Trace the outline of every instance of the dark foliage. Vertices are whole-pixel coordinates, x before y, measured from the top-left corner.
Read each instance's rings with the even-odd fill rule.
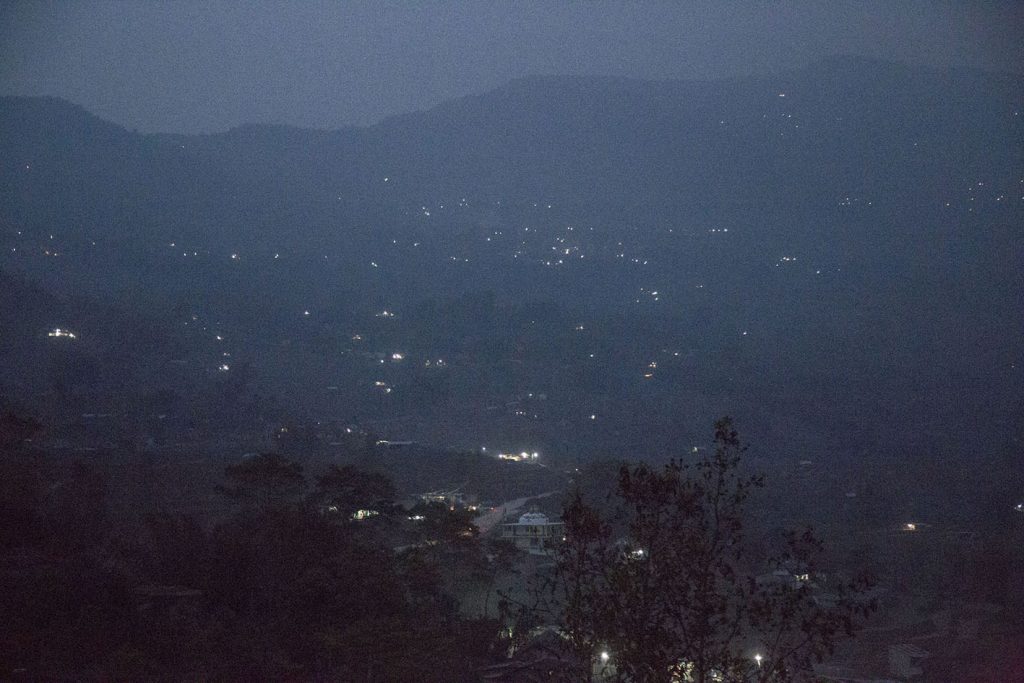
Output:
[[[0,567],[0,611],[4,616],[4,635],[0,642],[0,678],[76,679],[449,681],[472,680],[474,670],[491,661],[488,648],[498,623],[461,619],[455,601],[444,593],[434,553],[395,553],[375,525],[355,523],[346,516],[324,514],[317,502],[325,497],[347,509],[371,504],[393,506],[394,488],[386,478],[347,467],[331,470],[319,480],[318,490],[307,495],[301,466],[269,453],[226,467],[224,489],[238,505],[230,516],[211,526],[184,514],[149,514],[135,531],[113,526],[107,516],[107,482],[100,472],[81,463],[47,470],[37,463],[3,486],[24,491],[20,498],[12,496],[1,512],[19,533],[5,531]],[[455,538],[463,542],[464,520],[444,521],[443,510],[432,516],[433,544],[439,548]]]
[[[320,505],[332,508],[332,512],[342,515],[346,519],[359,510],[372,510],[378,512],[391,506],[396,493],[394,485],[387,477],[379,473],[362,471],[351,465],[331,466],[328,472],[318,478],[314,496]]]
[[[281,455],[274,453],[264,453],[225,468],[225,477],[228,483],[217,489],[231,498],[238,500],[262,510],[296,501],[304,491],[305,483],[301,465],[287,460]]]
[[[814,565],[822,546],[809,530],[788,536],[782,550],[768,562],[769,573],[757,576],[743,534],[749,516],[744,506],[752,491],[762,486],[761,477],[741,474],[741,445],[728,417],[715,424],[715,453],[693,463],[674,461],[659,470],[642,465],[621,466],[611,515],[585,502],[578,491],[565,505],[566,541],[558,550],[555,572],[542,589],[538,604],[528,609],[526,627],[554,620],[575,652],[582,673],[593,666],[609,679],[629,681],[787,681],[810,671],[811,665],[828,655],[840,638],[852,635],[855,624],[872,610],[861,583],[822,583]]]

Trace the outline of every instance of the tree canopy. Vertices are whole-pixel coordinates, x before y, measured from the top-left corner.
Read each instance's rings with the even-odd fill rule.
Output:
[[[871,611],[858,582],[825,581],[815,568],[822,547],[810,530],[788,533],[778,552],[765,563],[752,559],[744,533],[749,514],[745,506],[752,491],[764,485],[762,477],[743,473],[740,460],[744,450],[729,418],[716,422],[714,453],[691,463],[675,460],[659,469],[642,464],[620,466],[614,500],[601,507],[588,503],[577,489],[565,505],[566,540],[558,549],[554,573],[542,587],[537,604],[526,610],[529,627],[545,619],[557,624],[585,675],[592,666],[605,679],[629,681],[789,681],[831,652],[839,638],[852,634],[858,618]]]

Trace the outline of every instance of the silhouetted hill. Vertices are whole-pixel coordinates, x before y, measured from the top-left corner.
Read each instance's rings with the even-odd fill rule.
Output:
[[[251,235],[256,228],[320,237],[354,208],[381,202],[434,202],[444,198],[543,199],[574,207],[600,207],[622,213],[654,204],[681,209],[787,202],[832,204],[850,192],[901,190],[939,194],[961,187],[963,176],[1009,173],[1020,160],[1020,130],[1008,129],[1021,100],[1021,79],[1013,76],[918,69],[845,57],[777,77],[707,82],[645,82],[603,78],[538,77],[519,79],[493,92],[450,102],[429,111],[395,117],[369,128],[327,132],[272,126],[244,126],[223,134],[206,136],[136,135],[95,118],[79,108],[50,98],[3,98],[2,121],[5,185],[12,188],[3,205],[7,217],[49,216],[91,231],[121,231],[104,220],[130,221],[151,232],[173,228],[213,240]],[[63,216],[50,207],[60,192]]]
[[[250,422],[260,409],[241,375],[228,376],[218,368],[227,362],[197,320],[188,326],[175,326],[147,315],[80,296],[58,296],[33,283],[0,271],[0,380],[0,398],[13,398],[46,424],[49,438],[62,440],[70,434],[90,437],[90,443],[112,443],[120,439],[177,431],[179,436],[187,430],[202,428],[207,437],[238,424],[234,420],[247,411]]]
[[[754,441],[852,453],[966,448],[978,434],[1002,448],[1022,436],[1013,412],[1022,396],[1021,351],[1024,199],[1024,89],[1020,76],[917,68],[862,59],[840,58],[774,76],[701,82],[536,76],[369,127],[317,132],[281,126],[243,126],[215,136],[137,135],[54,99],[2,98],[0,105],[0,266],[27,273],[57,292],[83,292],[135,306],[178,326],[197,313],[225,330],[266,381],[313,416],[342,414],[381,420],[393,431],[456,444],[540,442],[567,452],[595,447],[666,452],[690,441],[715,413],[735,412],[753,424]],[[419,370],[381,369],[377,361],[395,351],[415,352]],[[504,406],[533,391],[553,397],[543,414]],[[422,364],[440,357],[450,360],[442,379]],[[377,381],[396,389],[385,397],[372,393]]]

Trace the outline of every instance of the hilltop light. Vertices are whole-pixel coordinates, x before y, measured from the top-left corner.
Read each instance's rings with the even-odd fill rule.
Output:
[[[529,452],[523,451],[519,453],[503,453],[499,452],[497,455],[498,459],[516,462],[520,462],[539,459],[539,452]]]
[[[903,530],[912,532],[917,530],[917,526],[916,523],[911,523],[909,522],[904,525]]]
[[[70,339],[76,339],[77,335],[69,330],[65,330],[60,328],[56,328],[49,332],[47,336],[55,338],[64,337]]]
[[[228,364],[221,364],[218,368],[219,371],[223,372],[227,372],[230,368]]]

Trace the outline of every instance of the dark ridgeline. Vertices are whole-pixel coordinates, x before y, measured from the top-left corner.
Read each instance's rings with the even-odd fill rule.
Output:
[[[505,652],[492,646],[497,588],[515,562],[474,535],[464,512],[432,508],[352,522],[339,492],[367,488],[377,500],[455,486],[497,502],[570,487],[607,491],[621,461],[706,453],[708,423],[719,414],[735,414],[754,445],[753,465],[768,472],[767,492],[753,497],[756,547],[782,528],[812,521],[822,532],[834,569],[874,571],[897,613],[916,594],[915,608],[967,634],[932,650],[932,670],[1017,671],[1020,625],[1011,618],[977,616],[993,605],[1020,606],[1020,449],[1024,315],[1024,90],[1020,76],[916,68],[848,57],[775,76],[698,83],[555,77],[519,79],[498,90],[365,127],[330,131],[247,125],[215,136],[138,135],[55,98],[0,98],[0,407],[4,414],[4,608],[21,618],[3,648],[0,676],[55,677],[328,677],[349,673],[358,680],[451,679],[445,668],[473,673]],[[542,466],[491,460],[490,453],[540,450]],[[237,477],[271,477],[253,504]],[[438,537],[427,553],[392,554]],[[273,450],[289,461],[238,458]],[[559,496],[533,502],[557,514]],[[878,653],[895,643],[867,640]]]
[[[526,78],[493,92],[362,128],[327,132],[252,125],[209,136],[136,135],[59,100],[5,98],[0,109],[0,202],[5,244],[0,268],[26,274],[54,291],[124,302],[176,327],[196,314],[230,332],[230,350],[266,378],[266,389],[317,413],[359,414],[367,392],[337,378],[386,379],[344,364],[336,351],[410,351],[421,357],[459,355],[473,367],[473,381],[454,368],[447,379],[420,374],[371,412],[422,416],[414,437],[431,441],[448,435],[464,446],[492,440],[482,418],[464,419],[471,404],[500,404],[535,389],[573,407],[560,420],[600,411],[604,420],[572,445],[611,452],[634,446],[667,455],[675,443],[696,440],[710,415],[729,411],[744,417],[758,442],[787,451],[825,440],[830,452],[923,451],[941,441],[948,449],[1003,448],[1022,382],[1013,354],[1021,329],[1021,83],[1019,77],[913,68],[859,59],[838,59],[780,76],[709,82],[644,82],[590,78]],[[279,368],[281,341],[291,340],[298,362]],[[662,361],[655,382],[637,382],[650,361]],[[564,428],[545,427],[544,444],[565,439]],[[468,424],[472,429],[431,430],[430,422]],[[371,316],[389,307],[401,314],[392,322]],[[622,434],[639,421],[642,433]],[[427,417],[423,405],[442,406]]]

